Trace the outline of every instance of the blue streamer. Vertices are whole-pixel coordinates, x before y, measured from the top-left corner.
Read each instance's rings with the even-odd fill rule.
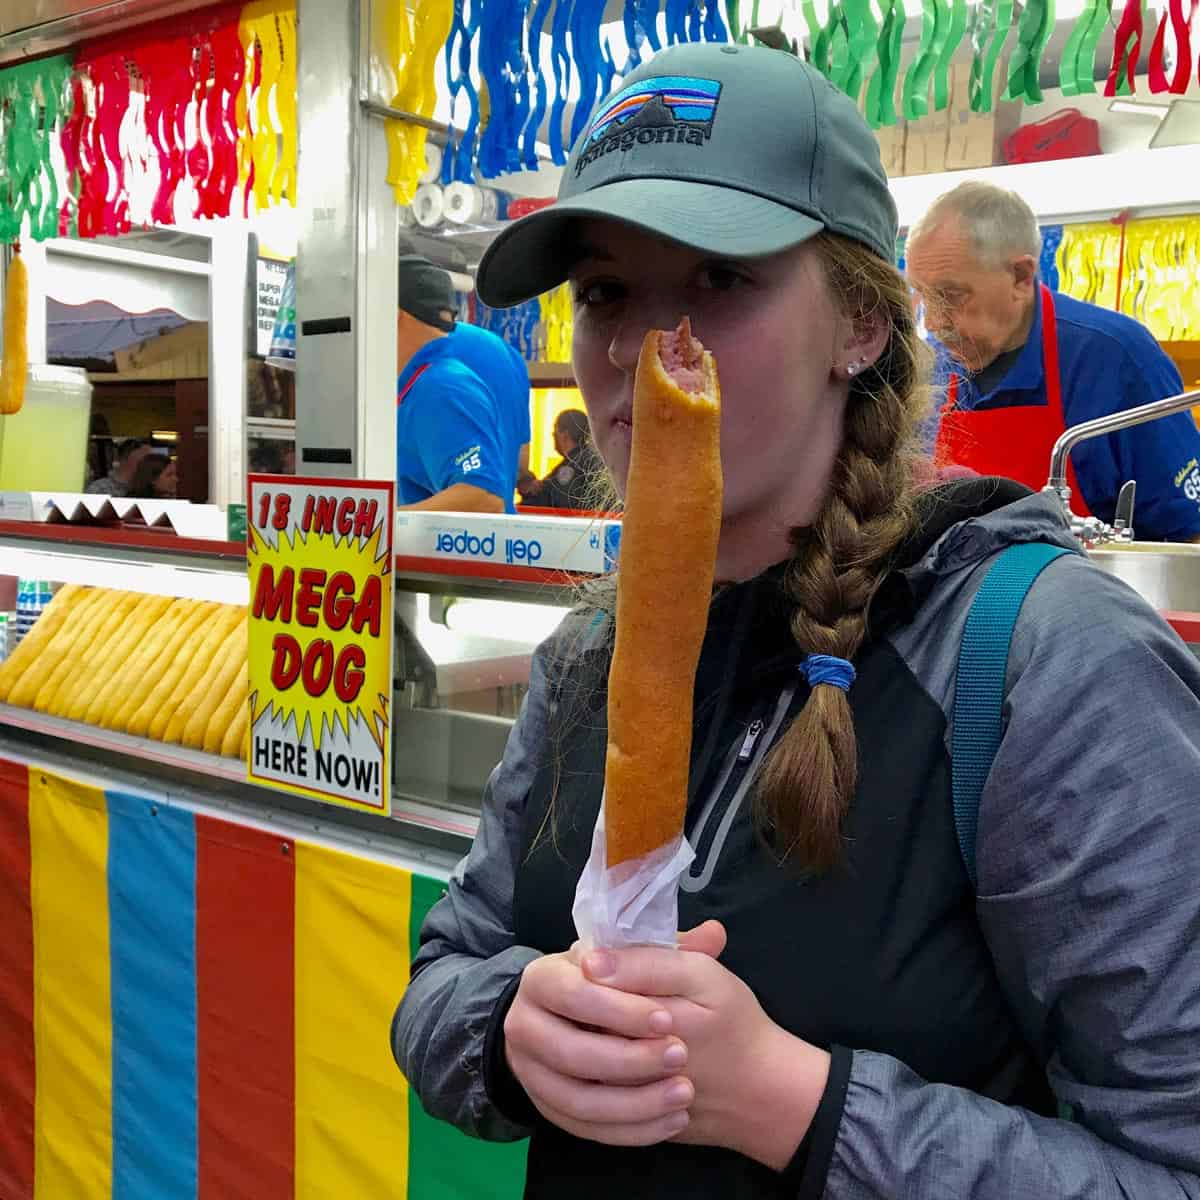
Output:
[[[474,183],[473,165],[480,114],[479,95],[470,79],[470,72],[473,42],[478,33],[482,16],[482,0],[472,0],[470,21],[465,18],[465,0],[455,0],[451,32],[446,44],[446,60],[448,87],[452,106],[456,105],[459,94],[465,91],[469,106],[469,117],[466,125],[447,147],[443,162],[443,184],[458,181]],[[458,73],[454,73],[454,52],[457,47]]]
[[[704,37],[706,41],[720,43],[729,42],[730,36],[726,24],[721,12],[718,0],[707,0],[704,23]]]
[[[672,45],[687,41],[687,23],[689,12],[692,6],[693,0],[667,0],[666,9],[666,24],[667,44]]]
[[[490,103],[489,120],[479,144],[478,162],[480,174],[485,178],[519,170],[522,164],[518,151],[518,135],[528,116],[528,71],[523,42],[528,0],[489,0],[482,8],[479,44],[480,73],[487,86]]]
[[[571,28],[572,42],[580,84],[580,96],[576,104],[570,132],[570,142],[573,147],[586,127],[596,103],[604,95],[606,88],[607,72],[600,40],[600,27],[606,0],[574,0]]]
[[[645,39],[645,33],[639,24],[637,0],[625,0],[623,15],[623,29],[628,51],[628,56],[621,74],[627,74],[638,67],[641,63],[640,49]]]
[[[541,46],[542,32],[553,0],[536,0],[532,12],[528,33],[530,57],[535,77],[532,109],[525,124],[521,144],[521,156],[524,166],[530,170],[538,170],[536,143],[547,110],[549,90],[541,65]]]
[[[576,0],[557,0],[552,26],[553,60],[556,89],[556,95],[551,109],[549,135],[549,141],[552,161],[557,165],[565,165],[567,156],[563,144],[563,119],[566,109],[572,63],[567,47],[567,37]]]
[[[1060,280],[1057,262],[1057,253],[1063,238],[1063,225],[1053,225],[1041,227],[1042,245],[1039,270],[1042,280],[1051,291],[1058,291],[1060,284]]]
[[[657,53],[663,46],[658,34],[658,19],[660,4],[660,0],[635,0],[638,13],[638,25],[644,31],[652,52]]]

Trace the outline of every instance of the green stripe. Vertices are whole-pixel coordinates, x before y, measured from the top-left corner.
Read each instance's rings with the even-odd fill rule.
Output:
[[[466,1136],[451,1126],[427,1116],[415,1094],[410,1092],[409,1105],[410,1158],[408,1200],[518,1200],[523,1195],[527,1143],[500,1144],[483,1142]],[[445,884],[414,873],[412,883],[410,946],[414,957],[418,949],[420,928],[428,911],[445,893]]]

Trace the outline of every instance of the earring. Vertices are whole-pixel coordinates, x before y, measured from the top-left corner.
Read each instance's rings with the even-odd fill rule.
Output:
[[[846,365],[846,371],[849,376],[854,376],[857,372],[859,368],[859,363],[851,362]]]

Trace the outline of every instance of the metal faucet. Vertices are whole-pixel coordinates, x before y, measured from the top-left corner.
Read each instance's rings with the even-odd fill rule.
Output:
[[[1051,454],[1049,479],[1041,493],[1059,499],[1072,532],[1079,540],[1089,546],[1113,542],[1128,542],[1133,540],[1133,514],[1136,486],[1133,480],[1126,482],[1119,495],[1113,525],[1109,525],[1094,517],[1081,518],[1070,510],[1071,489],[1066,479],[1066,466],[1070,450],[1082,441],[1161,418],[1200,406],[1200,390],[1194,390],[1137,407],[1103,416],[1069,428],[1056,441]]]

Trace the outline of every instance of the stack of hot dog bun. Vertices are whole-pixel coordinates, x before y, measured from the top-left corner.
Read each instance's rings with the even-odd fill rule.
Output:
[[[0,666],[0,702],[230,757],[245,757],[248,749],[247,630],[245,607],[75,585],[64,585],[14,652]]]

